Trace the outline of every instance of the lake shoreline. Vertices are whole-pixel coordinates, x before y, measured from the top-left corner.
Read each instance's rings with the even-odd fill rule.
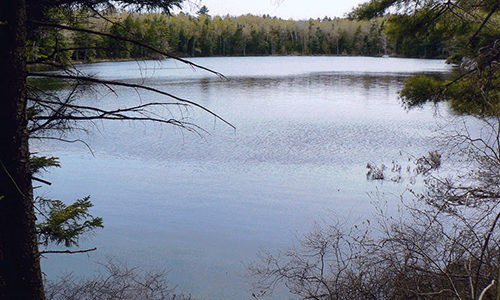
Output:
[[[446,59],[446,56],[440,57],[425,58],[423,57],[411,57],[400,55],[395,54],[387,55],[363,55],[341,54],[306,54],[294,53],[292,54],[284,55],[280,54],[272,55],[239,55],[225,56],[221,55],[203,56],[176,56],[176,58],[185,59],[189,60],[195,58],[220,58],[227,57],[225,58],[238,57],[362,57],[385,58],[397,58],[420,59],[431,60],[442,59]],[[83,60],[72,60],[71,63],[76,64],[102,63],[107,62],[116,62],[139,61],[143,61],[160,60],[169,59],[169,57],[145,57],[141,58],[119,58]]]

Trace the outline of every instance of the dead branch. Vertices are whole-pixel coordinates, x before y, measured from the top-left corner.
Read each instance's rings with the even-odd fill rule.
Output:
[[[173,55],[149,45],[133,39],[125,37],[118,36],[111,34],[92,30],[53,23],[49,23],[33,20],[28,21],[28,22],[41,27],[49,27],[68,30],[71,31],[83,32],[96,35],[105,36],[116,40],[120,40],[140,46],[153,51],[157,53],[191,66],[200,69],[207,71],[214,74],[223,79],[227,79],[224,75],[218,72],[187,60]]]

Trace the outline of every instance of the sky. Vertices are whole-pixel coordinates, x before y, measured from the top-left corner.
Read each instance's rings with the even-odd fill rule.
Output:
[[[256,15],[261,15],[265,14],[282,18],[287,19],[291,18],[297,20],[302,19],[330,17],[343,17],[353,8],[360,4],[369,0],[193,0],[191,1],[185,1],[185,10],[189,11],[194,14],[197,10],[196,7],[200,7],[205,4],[208,7],[210,15],[230,15],[237,16],[250,13]]]

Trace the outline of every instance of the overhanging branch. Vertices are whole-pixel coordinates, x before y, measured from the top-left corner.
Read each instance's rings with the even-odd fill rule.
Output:
[[[91,252],[97,250],[97,248],[93,248],[81,250],[73,250],[75,251],[67,250],[53,250],[39,251],[40,255],[47,254],[74,254]]]
[[[214,74],[220,77],[220,78],[227,79],[224,75],[218,72],[187,60],[173,55],[159,49],[133,39],[93,30],[75,27],[53,23],[49,23],[37,21],[28,21],[28,22],[38,26],[45,27],[49,27],[67,30],[72,31],[83,32],[96,35],[105,36],[117,40],[123,41],[137,45],[153,51],[159,54],[163,55],[167,57],[181,62],[196,68],[204,70]]]
[[[87,76],[63,75],[59,74],[39,73],[34,72],[30,72],[26,75],[36,77],[46,77],[64,79],[80,81],[92,83],[101,84],[108,86],[120,86],[150,91],[159,94],[167,96],[176,100],[180,102],[186,103],[193,106],[201,109],[207,112],[216,118],[220,120],[235,130],[237,128],[220,116],[214,112],[203,106],[194,102],[174,95],[155,88],[150,87],[138,84],[124,83],[124,82],[105,80],[99,79]]]

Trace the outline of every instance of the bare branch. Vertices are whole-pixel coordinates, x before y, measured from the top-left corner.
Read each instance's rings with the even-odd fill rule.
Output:
[[[92,77],[85,76],[63,75],[58,74],[40,73],[28,72],[28,76],[41,77],[45,77],[65,79],[81,81],[107,85],[122,86],[136,89],[140,89],[154,92],[163,95],[167,96],[176,100],[199,108],[207,112],[223,122],[232,128],[236,129],[233,125],[224,119],[214,112],[201,105],[189,100],[181,98],[169,93],[150,87],[142,85],[136,84],[126,83],[117,81],[113,81],[97,79]],[[174,123],[169,121],[168,123]]]
[[[31,178],[36,181],[49,185],[53,184],[52,183],[48,181],[32,176]]]
[[[173,55],[144,43],[138,41],[130,38],[118,36],[111,34],[82,28],[74,27],[53,23],[49,23],[31,20],[27,21],[35,25],[43,27],[49,27],[63,29],[67,30],[80,32],[84,32],[97,35],[104,36],[117,40],[119,40],[138,45],[145,48],[167,57],[181,62],[196,68],[204,70],[214,74],[223,79],[227,79],[224,75],[218,72],[208,68],[179,57]]]
[[[40,251],[40,255],[47,254],[75,254],[91,252],[96,250],[98,249],[94,247],[94,248],[79,250],[50,250]]]

